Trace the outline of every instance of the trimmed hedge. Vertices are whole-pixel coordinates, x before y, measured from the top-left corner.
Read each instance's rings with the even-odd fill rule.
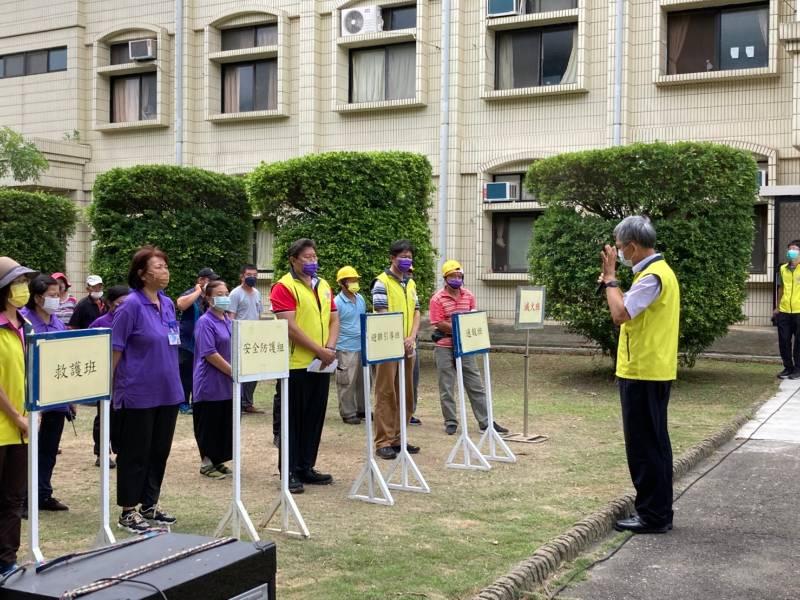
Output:
[[[349,264],[355,267],[362,277],[362,287],[367,291],[367,284],[389,264],[388,249],[392,241],[405,238],[415,243],[414,274],[423,308],[432,291],[434,258],[428,222],[428,211],[431,205],[431,166],[424,156],[403,152],[333,152],[306,156],[272,164],[261,164],[247,177],[247,190],[255,211],[272,217],[271,225],[277,233],[275,240],[275,272],[277,277],[288,270],[287,248],[296,238],[307,237],[316,241],[321,275],[335,286],[335,274],[340,267]]]
[[[65,271],[65,264],[67,240],[75,231],[77,219],[77,209],[71,199],[65,197],[42,193],[36,193],[7,189],[0,189],[0,255],[8,256],[22,264],[45,273]]]
[[[231,285],[237,284],[241,265],[251,261],[253,219],[245,192],[243,179],[196,168],[165,165],[149,165],[113,169],[99,176],[95,183],[89,217],[95,232],[96,245],[92,256],[92,271],[100,275],[108,282],[126,282],[128,270],[133,253],[143,244],[153,244],[164,250],[169,257],[171,278],[168,293],[175,296],[194,285],[199,268],[211,267]]]
[[[527,173],[526,185],[547,208],[537,221],[529,255],[533,282],[547,286],[549,316],[566,323],[569,330],[592,339],[616,359],[617,336],[603,296],[596,294],[596,282],[600,269],[599,251],[604,243],[613,243],[612,229],[625,215],[642,214],[651,218],[657,233],[657,246],[676,273],[681,289],[681,325],[679,346],[683,365],[693,365],[696,357],[717,338],[726,334],[728,327],[744,318],[742,311],[753,240],[753,204],[757,194],[755,162],[749,153],[722,145],[688,142],[641,144],[560,155],[534,163]],[[631,285],[632,270],[620,265],[617,273],[625,290]]]

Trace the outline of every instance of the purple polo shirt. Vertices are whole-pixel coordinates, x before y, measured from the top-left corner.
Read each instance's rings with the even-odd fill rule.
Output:
[[[230,364],[231,358],[231,338],[232,324],[227,314],[223,320],[217,318],[210,309],[200,317],[195,324],[194,337],[193,402],[230,400],[233,396],[232,379],[223,373],[205,359],[209,356],[218,353]]]
[[[111,328],[113,323],[114,312],[106,312],[95,320],[90,324],[89,328]]]
[[[36,311],[25,307],[19,311],[31,324],[34,333],[48,333],[62,331],[66,331],[66,326],[55,314],[51,315],[49,321],[46,323],[40,318]],[[69,406],[62,406],[48,409],[43,409],[42,412],[58,412],[69,413]]]
[[[114,312],[111,338],[113,351],[123,352],[114,374],[113,383],[113,408],[143,409],[183,403],[183,396],[178,367],[178,346],[169,344],[169,334],[171,330],[178,331],[178,326],[173,303],[162,291],[158,292],[161,310],[139,290],[134,290]]]

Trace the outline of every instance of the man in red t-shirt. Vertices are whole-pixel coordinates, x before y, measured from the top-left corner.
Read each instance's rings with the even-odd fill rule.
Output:
[[[435,342],[434,357],[438,375],[440,399],[446,433],[451,436],[457,431],[458,423],[454,391],[457,376],[453,351],[451,316],[455,313],[462,313],[476,310],[475,296],[463,286],[464,274],[460,263],[454,260],[449,260],[444,263],[442,271],[445,282],[444,287],[433,295],[429,304],[429,321],[436,330],[434,337]],[[486,405],[486,395],[482,376],[472,355],[462,356],[462,370],[465,390],[469,398],[473,412],[481,430],[485,430],[488,424]],[[509,431],[495,422],[494,427],[496,431],[503,433]]]

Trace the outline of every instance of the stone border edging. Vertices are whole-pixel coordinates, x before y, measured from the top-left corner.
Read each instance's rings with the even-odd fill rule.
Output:
[[[497,579],[494,583],[480,591],[472,600],[519,600],[524,593],[545,582],[548,577],[554,573],[563,562],[572,560],[594,543],[604,538],[612,531],[615,521],[628,516],[633,510],[634,494],[625,494],[612,500],[599,510],[578,522],[564,533],[552,539],[541,546],[529,557],[512,569],[508,574]],[[752,406],[714,434],[691,447],[673,462],[673,474],[676,479],[681,478],[717,449],[732,439],[736,433],[755,413],[757,406]]]

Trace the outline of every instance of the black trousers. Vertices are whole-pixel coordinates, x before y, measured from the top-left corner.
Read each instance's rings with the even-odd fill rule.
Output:
[[[194,357],[193,353],[179,347],[179,374],[184,395],[184,402],[189,404],[193,386],[193,367]]]
[[[281,416],[281,381],[279,378],[275,383],[275,392],[273,398],[273,424],[272,422],[273,435],[280,436]]]
[[[777,321],[779,348],[784,368],[790,371],[800,367],[800,313],[787,313],[779,312]]]
[[[20,546],[22,508],[27,486],[27,444],[15,444],[11,445],[0,446],[0,561],[6,565],[16,562],[17,552]]]
[[[254,394],[258,381],[254,381],[252,382],[246,382],[241,384],[241,407],[245,408],[253,405]]]
[[[99,456],[100,452],[100,402],[95,403],[96,409],[96,414],[93,423],[93,430],[92,432],[94,445],[93,450],[95,456]],[[108,403],[110,413],[109,417],[110,427],[109,435],[110,441],[110,451],[116,454],[117,451],[114,438],[115,429],[114,427],[115,411],[111,402]]]
[[[117,505],[124,507],[132,507],[141,504],[144,508],[157,504],[172,443],[178,412],[178,405],[139,409],[130,409],[122,408],[116,411],[114,420],[115,438],[118,453],[117,460]]]
[[[673,517],[673,475],[672,452],[667,423],[667,414],[671,385],[671,381],[647,381],[620,378],[618,382],[621,402],[624,434],[628,466],[636,492],[635,507],[638,515],[646,522],[654,526],[660,526],[672,523]]]
[[[316,463],[326,412],[330,378],[330,374],[310,373],[304,369],[290,369],[289,386],[289,471],[294,472],[312,469]],[[285,400],[276,396],[275,404],[280,411],[280,402]]]
[[[60,411],[42,411],[41,416],[41,421],[38,434],[38,493],[40,502],[47,500],[52,496],[53,492],[51,481],[53,471],[57,461],[57,455],[65,423],[65,413]]]

